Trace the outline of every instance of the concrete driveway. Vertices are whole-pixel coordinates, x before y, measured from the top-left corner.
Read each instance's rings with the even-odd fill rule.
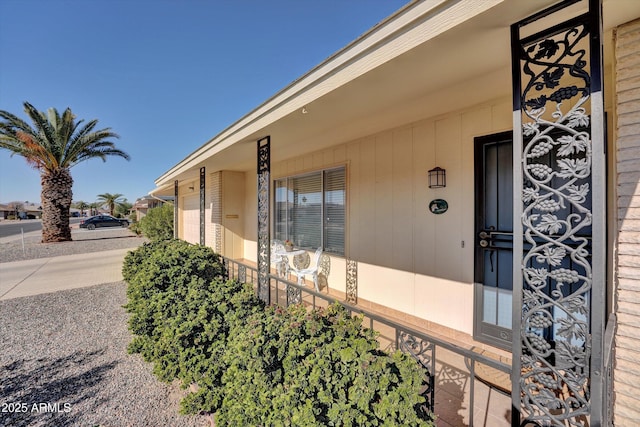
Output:
[[[53,292],[68,289],[86,287],[104,283],[118,282],[122,280],[121,270],[124,257],[131,248],[89,253],[69,255],[4,263],[0,264],[0,300],[4,300],[21,297]]]

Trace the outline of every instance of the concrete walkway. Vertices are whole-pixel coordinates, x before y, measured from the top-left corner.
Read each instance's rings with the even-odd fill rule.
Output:
[[[131,248],[106,251],[69,255],[4,263],[0,264],[0,300],[4,300],[21,297],[53,292],[68,289],[86,287],[104,283],[118,282],[122,280],[121,270],[124,257]]]

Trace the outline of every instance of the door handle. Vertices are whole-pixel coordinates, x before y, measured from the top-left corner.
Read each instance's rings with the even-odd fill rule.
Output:
[[[482,239],[486,239],[491,237],[491,235],[485,231],[482,231],[479,233],[479,237]]]

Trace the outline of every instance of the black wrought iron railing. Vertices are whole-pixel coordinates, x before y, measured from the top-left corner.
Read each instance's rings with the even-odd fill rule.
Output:
[[[386,318],[377,313],[340,301],[333,297],[299,285],[274,274],[269,274],[271,303],[285,306],[296,303],[303,303],[312,308],[325,307],[337,301],[351,313],[363,316],[363,326],[378,331],[381,347],[390,350],[399,350],[410,355],[425,368],[427,374],[422,394],[426,401],[427,409],[433,413],[439,398],[438,388],[449,388],[456,383],[460,395],[467,396],[463,404],[455,409],[456,417],[463,417],[466,425],[474,426],[475,397],[478,381],[493,390],[499,390],[503,396],[510,392],[500,387],[495,387],[489,382],[476,375],[477,367],[482,366],[483,371],[492,370],[506,378],[511,377],[511,365],[486,356],[480,353]],[[257,292],[258,268],[227,258],[223,258],[229,278],[254,285]],[[506,407],[497,409],[501,416],[510,411],[510,400],[505,397],[507,403]],[[463,363],[450,363],[451,357]],[[466,409],[466,416],[461,415],[460,410]],[[488,407],[488,403],[481,404]]]

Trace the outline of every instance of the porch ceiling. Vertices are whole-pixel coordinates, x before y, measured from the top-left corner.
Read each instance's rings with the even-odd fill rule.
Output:
[[[332,89],[304,104],[307,114],[303,114],[301,106],[286,105],[289,110],[276,119],[256,128],[250,134],[226,138],[227,147],[211,156],[206,154],[206,145],[191,156],[192,162],[181,167],[177,166],[155,182],[160,187],[173,179],[189,179],[205,160],[210,170],[253,170],[256,166],[256,140],[267,135],[271,135],[271,160],[275,162],[376,133],[385,129],[405,125],[424,118],[432,117],[511,94],[510,25],[556,2],[556,0],[525,1],[519,0],[505,0],[495,6],[452,28],[412,48],[371,70],[343,83],[336,83]],[[614,27],[640,15],[640,0],[604,0],[605,29]],[[389,39],[385,43],[404,37],[418,25],[431,19],[428,14],[417,19]],[[303,94],[314,90],[312,86],[302,89]],[[321,83],[332,82],[331,74]],[[360,66],[357,60],[350,66]]]

